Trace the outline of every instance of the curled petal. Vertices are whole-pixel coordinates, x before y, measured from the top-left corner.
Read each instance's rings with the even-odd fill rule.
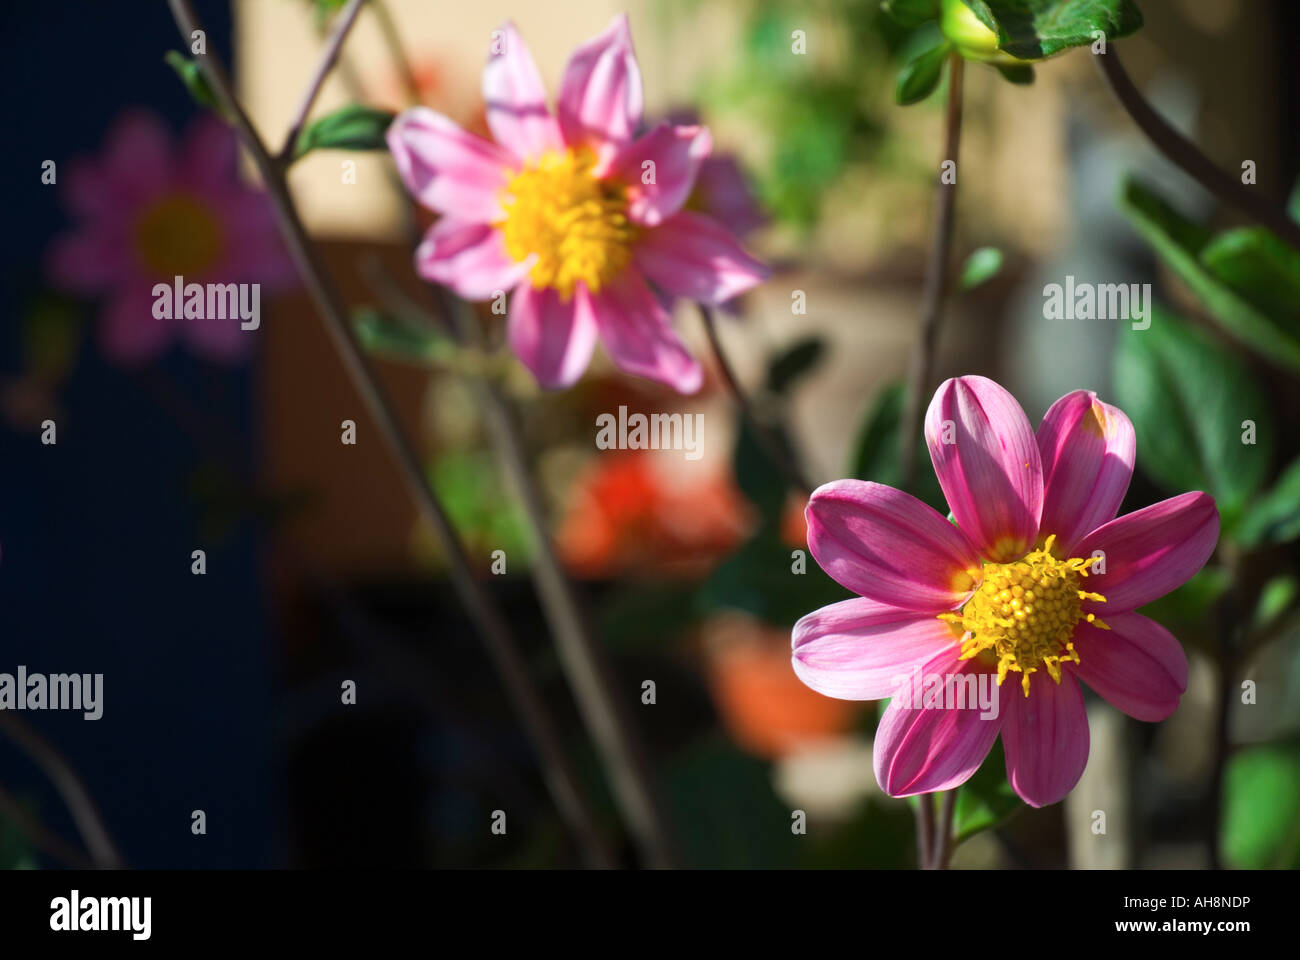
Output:
[[[826,606],[801,618],[794,626],[792,641],[792,669],[807,686],[826,696],[852,700],[871,700],[891,697],[900,678],[956,644],[956,638],[947,624],[928,613],[921,614],[863,598],[855,598]]]
[[[628,269],[613,283],[601,289],[592,299],[600,336],[615,365],[625,372],[667,384],[683,394],[693,393],[700,388],[703,378],[702,368],[687,350],[672,328],[670,316],[635,270]]]
[[[545,152],[563,150],[563,142],[559,127],[546,102],[546,92],[531,53],[512,22],[507,22],[498,30],[500,50],[493,48],[483,74],[482,91],[488,125],[496,141],[514,154],[521,166]]]
[[[417,106],[398,115],[385,135],[399,173],[407,188],[422,205],[465,222],[499,222],[504,215],[500,202],[500,194],[514,165],[513,158],[494,144],[464,131],[448,118],[427,108]]]
[[[419,274],[426,279],[448,286],[465,299],[475,301],[491,299],[501,292],[512,289],[524,278],[531,267],[531,260],[515,261],[507,254],[500,231],[484,223],[462,223],[444,217],[429,230],[416,252],[416,267]]]
[[[951,789],[965,782],[983,762],[1003,725],[1003,705],[1012,698],[971,660],[957,660],[956,647],[933,658],[921,668],[922,688],[908,697],[894,696],[879,723],[874,743],[874,765],[877,782],[889,796],[900,797]],[[967,705],[959,707],[942,706],[925,708],[925,691],[930,678],[938,678],[946,687],[961,691]],[[992,691],[993,697],[988,711],[981,709],[977,694],[973,706],[968,695],[972,682]]]
[[[824,485],[813,492],[806,511],[809,549],[824,571],[847,589],[881,603],[921,612],[936,613],[961,605],[978,584],[980,565],[978,553],[966,536],[930,507],[909,494],[881,484],[852,480],[840,480]]]
[[[564,388],[576,382],[588,366],[597,337],[597,328],[590,300],[584,288],[579,287],[570,301],[565,303],[553,288],[538,289],[524,282],[516,290],[511,300],[507,328],[507,337],[512,350],[545,388]]]
[[[1054,549],[1058,556],[1070,556],[1070,550],[1084,535],[1115,517],[1132,478],[1136,447],[1135,432],[1129,419],[1119,408],[1099,401],[1093,392],[1079,390],[1062,397],[1047,411],[1036,435],[1045,477],[1039,540],[1050,534],[1056,534]]]
[[[935,471],[955,519],[988,559],[999,562],[1013,560],[1033,548],[1042,509],[1043,476],[1038,446],[1028,420],[1016,400],[1001,386],[984,377],[968,376],[948,380],[939,387],[926,414],[925,433]]]
[[[1105,618],[1110,630],[1104,631],[1083,621],[1077,626],[1073,641],[1080,660],[1074,669],[1080,679],[1111,704],[1136,719],[1151,722],[1161,721],[1173,713],[1187,687],[1188,663],[1183,647],[1170,632],[1155,621],[1136,613],[1126,613]]]
[[[590,143],[603,161],[607,162],[618,148],[631,141],[640,124],[643,110],[643,95],[640,71],[634,52],[626,13],[617,16],[605,32],[577,49],[571,57],[562,80],[558,102],[559,123],[566,142],[571,147]]]
[[[629,186],[628,217],[636,222],[648,226],[656,226],[679,210],[689,197],[702,162],[709,156],[712,145],[711,137],[707,129],[699,126],[674,126],[664,122],[622,150],[611,166],[612,172]]]
[[[1008,781],[1024,801],[1034,807],[1046,806],[1061,801],[1078,782],[1086,765],[1090,744],[1087,716],[1081,689],[1071,670],[1063,669],[1059,685],[1044,670],[1032,674],[1029,697],[1021,696],[1019,683],[1004,684],[1008,693],[1003,700],[1007,715],[1002,729]]]
[[[731,232],[711,218],[689,211],[680,211],[666,220],[657,228],[647,231],[636,247],[634,257],[637,267],[658,286],[673,295],[713,305],[721,304],[755,287],[769,276],[770,270],[763,264],[747,254]]]
[[[1106,523],[1083,538],[1073,552],[1076,557],[1098,556],[1099,562],[1091,566],[1087,589],[1105,596],[1105,603],[1085,602],[1086,607],[1104,618],[1135,609],[1172,591],[1200,570],[1213,552],[1218,540],[1219,518],[1213,498],[1201,492],[1190,492],[1152,505]]]

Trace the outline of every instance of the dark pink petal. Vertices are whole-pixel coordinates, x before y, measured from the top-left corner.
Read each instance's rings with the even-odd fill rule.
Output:
[[[80,295],[95,295],[110,289],[127,279],[131,271],[129,257],[131,253],[130,240],[123,225],[111,222],[91,221],[71,232],[58,236],[46,250],[46,271],[53,285],[61,289]]]
[[[1186,689],[1188,677],[1188,662],[1182,646],[1170,632],[1157,622],[1137,613],[1125,613],[1103,618],[1111,629],[1106,632],[1081,620],[1072,639],[1081,661],[1073,668],[1080,679],[1111,704],[1136,719],[1151,722],[1161,721],[1173,713]]]
[[[608,162],[619,147],[631,141],[640,125],[643,108],[643,93],[639,68],[635,55],[626,14],[620,14],[602,34],[577,49],[571,57],[562,80],[558,102],[559,122],[566,142],[570,147],[588,145],[593,147],[604,162]]]
[[[738,238],[765,225],[767,221],[744,172],[733,155],[713,153],[702,165],[697,176],[695,194],[698,209],[722,224]]]
[[[1115,517],[1131,480],[1135,457],[1136,439],[1131,422],[1119,408],[1099,401],[1094,392],[1079,390],[1062,397],[1048,410],[1036,434],[1044,473],[1043,510],[1039,528],[1039,540],[1055,533],[1054,552],[1061,557],[1069,557],[1071,548],[1086,534]]]
[[[464,299],[475,301],[491,299],[500,293],[514,288],[527,274],[532,264],[531,258],[516,262],[507,254],[501,232],[485,223],[465,223],[443,218],[429,230],[416,252],[416,270],[425,279],[448,286]]]
[[[515,291],[510,303],[507,336],[512,350],[532,372],[542,387],[563,388],[571,385],[579,379],[588,366],[597,337],[597,328],[590,300],[584,288],[579,288],[571,300],[565,303],[553,288],[537,289],[525,281]]]
[[[720,304],[755,287],[769,276],[770,270],[763,264],[747,254],[733,235],[720,224],[708,217],[689,211],[679,211],[656,228],[645,232],[634,252],[634,263],[656,285],[677,296],[713,305]]]
[[[702,384],[703,372],[699,364],[686,349],[671,326],[671,317],[634,269],[626,269],[615,282],[604,287],[592,299],[601,339],[616,366],[625,372],[667,384],[683,394],[695,393]]]
[[[630,144],[620,152],[611,165],[611,173],[628,185],[629,196],[628,215],[633,221],[648,226],[656,226],[679,210],[689,197],[702,162],[709,156],[712,144],[708,129],[697,126],[675,126],[663,123]]]
[[[233,363],[246,359],[257,341],[258,333],[254,330],[244,331],[241,326],[241,318],[237,311],[233,315],[224,317],[213,315],[200,318],[182,318],[175,321],[185,341],[195,354],[223,363]],[[263,320],[267,302],[262,297],[259,307],[259,317]]]
[[[792,669],[807,686],[826,696],[852,700],[884,699],[892,695],[899,679],[946,650],[958,650],[958,641],[949,625],[929,613],[920,614],[865,598],[855,598],[826,606],[801,618],[794,626],[792,638]]]
[[[878,725],[873,752],[875,774],[880,787],[890,796],[899,797],[951,789],[965,782],[981,766],[1003,725],[1003,711],[1011,688],[1001,688],[971,660],[958,660],[956,646],[932,658],[921,669],[920,691],[913,686],[911,701],[895,694]],[[976,702],[960,708],[923,708],[926,679],[932,677],[942,677],[944,685],[962,683],[964,696],[971,676],[993,694],[987,717]]]
[[[507,22],[500,29],[501,50],[491,52],[483,74],[482,93],[486,108],[487,123],[498,143],[513,153],[521,166],[547,152],[563,150],[564,146],[558,124],[547,105],[545,89],[531,53],[512,22]]]
[[[238,139],[232,129],[213,115],[205,113],[194,120],[187,134],[181,150],[179,173],[180,185],[192,192],[200,193],[229,189],[238,185],[237,172]]]
[[[172,136],[157,113],[142,109],[131,109],[118,116],[108,132],[100,168],[108,186],[126,202],[139,203],[171,187],[174,173]]]
[[[1085,606],[1106,620],[1113,614],[1130,611],[1169,593],[1199,571],[1213,552],[1218,539],[1220,521],[1213,498],[1202,492],[1190,492],[1147,507],[1111,521],[1085,536],[1073,551],[1074,556],[1089,557],[1100,551],[1105,563],[1105,573],[1091,573],[1085,586],[1088,591],[1103,594],[1106,603],[1087,602]]]
[[[1035,807],[1043,807],[1061,801],[1078,782],[1087,763],[1090,744],[1087,716],[1081,689],[1071,670],[1065,668],[1058,685],[1043,668],[1031,675],[1030,695],[1023,697],[1019,675],[1011,674],[1003,687],[1006,718],[1002,729],[1008,779],[1011,785],[1025,802]]]
[[[1019,557],[1032,548],[1038,531],[1042,505],[1043,475],[1037,442],[1024,412],[1011,394],[993,381],[976,375],[947,380],[938,388],[926,414],[925,433],[935,471],[955,519],[987,558],[1002,563]]]
[[[881,484],[848,479],[822,485],[812,494],[806,512],[809,549],[824,571],[847,589],[881,603],[921,612],[936,613],[954,608],[965,602],[978,583],[981,568],[977,550],[963,533],[925,503],[904,492]]]
[[[102,350],[109,360],[123,366],[137,366],[155,358],[167,347],[182,320],[154,317],[155,301],[148,282],[137,282],[122,291],[106,305],[100,322],[99,333]],[[173,305],[178,311],[181,306]]]
[[[499,196],[514,166],[514,159],[495,144],[466,132],[448,118],[425,107],[417,107],[401,113],[389,128],[386,137],[400,175],[407,188],[422,205],[465,222],[499,222],[504,216]]]
[[[223,262],[208,274],[215,280],[227,283],[231,280],[257,282],[263,286],[263,294],[296,287],[299,281],[296,267],[287,250],[279,233],[269,198],[263,193],[242,189],[227,190],[209,197],[208,201],[222,220],[225,244]]]

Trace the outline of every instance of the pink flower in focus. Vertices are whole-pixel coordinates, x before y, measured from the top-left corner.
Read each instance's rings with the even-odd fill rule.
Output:
[[[874,751],[876,777],[888,795],[906,796],[955,788],[973,775],[1001,732],[1010,784],[1029,805],[1042,806],[1060,801],[1077,783],[1088,760],[1089,736],[1080,680],[1123,712],[1143,721],[1161,721],[1174,711],[1187,683],[1188,665],[1180,644],[1165,628],[1134,610],[1177,588],[1202,567],[1218,543],[1219,519],[1213,499],[1202,492],[1184,494],[1114,519],[1132,477],[1136,434],[1124,413],[1085,390],[1067,394],[1050,407],[1036,435],[1014,397],[992,380],[969,375],[943,383],[928,408],[924,435],[956,525],[913,496],[883,485],[853,480],[833,481],[814,492],[807,510],[809,549],[829,576],[861,597],[830,605],[801,618],[793,630],[793,667],[804,683],[827,696],[864,700],[894,697],[879,724]],[[898,697],[905,677],[918,675],[924,684],[937,677],[954,688],[993,679],[996,716],[946,700]]]
[[[499,30],[501,51],[490,56],[482,80],[492,142],[468,134],[442,115],[420,106],[401,114],[389,129],[389,144],[404,183],[420,203],[443,215],[416,252],[416,268],[422,277],[448,286],[464,299],[482,301],[511,290],[507,335],[512,348],[545,388],[570,386],[584,373],[599,337],[620,369],[691,393],[701,386],[702,370],[672,330],[669,315],[649,284],[668,294],[717,305],[753,287],[767,275],[766,269],[743,251],[731,233],[716,221],[683,208],[712,144],[706,128],[663,123],[636,137],[642,117],[641,79],[625,15],[618,17],[605,32],[573,52],[562,80],[556,114],[551,114],[534,60],[510,22]]]
[[[158,357],[176,337],[185,341],[194,351],[222,361],[245,356],[254,338],[240,328],[240,318],[215,319],[155,318],[153,285],[182,276],[185,283],[261,283],[263,294],[294,283],[293,267],[281,245],[268,199],[237,180],[235,133],[208,115],[196,120],[183,143],[177,146],[157,115],[137,109],[119,116],[110,130],[101,156],[74,160],[60,174],[63,201],[77,222],[73,229],[55,239],[47,253],[47,271],[54,284],[71,294],[105,299],[99,332],[102,347],[109,360],[132,366]]]

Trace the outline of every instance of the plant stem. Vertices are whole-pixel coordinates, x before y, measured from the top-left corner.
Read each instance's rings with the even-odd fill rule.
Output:
[[[298,139],[322,87],[338,58],[342,45],[367,0],[349,0],[347,7],[340,13],[325,49],[291,122],[285,141],[276,159],[282,167],[292,162]]]
[[[539,755],[546,782],[560,814],[578,839],[588,865],[607,867],[614,864],[598,829],[592,808],[565,753],[556,726],[531,679],[511,631],[470,566],[466,551],[440,501],[429,487],[416,452],[404,434],[387,395],[366,360],[348,319],[344,302],[300,220],[280,167],[272,158],[235,97],[229,78],[219,59],[211,51],[196,60],[252,156],[272,201],[279,228],[299,273],[312,298],[348,374],[384,438],[417,507],[433,529],[450,564],[450,580],[482,636],[516,710]],[[167,0],[183,37],[202,27],[189,0]]]
[[[935,821],[935,814],[933,800],[933,794],[925,793],[918,796],[918,801],[915,811],[917,834],[917,855],[918,869],[930,869],[932,864]]]
[[[784,477],[789,487],[806,497],[810,495],[813,488],[785,442],[770,430],[759,417],[750,400],[739,382],[720,342],[712,309],[701,302],[697,304],[714,357],[721,374],[740,411],[742,417],[767,457]]]
[[[949,59],[949,81],[946,117],[944,160],[953,162],[953,183],[945,183],[942,171],[938,179],[932,239],[922,292],[921,323],[913,355],[907,399],[900,433],[902,489],[909,489],[915,480],[917,437],[920,432],[924,400],[934,375],[934,359],[944,298],[947,288],[957,186],[956,169],[961,139],[964,59],[954,52]]]
[[[371,7],[378,21],[386,45],[397,66],[397,71],[405,89],[408,105],[417,105],[420,101],[420,91],[408,58],[400,40],[400,35],[385,3],[381,0],[373,0]]]
[[[1241,211],[1276,234],[1295,249],[1300,250],[1300,226],[1289,217],[1283,208],[1270,202],[1254,188],[1246,185],[1222,170],[1192,142],[1168,124],[1151,106],[1141,94],[1124,68],[1113,45],[1108,47],[1106,53],[1093,55],[1099,69],[1112,92],[1133,120],[1152,143],[1166,158],[1196,180],[1220,201]]]
[[[1241,610],[1241,572],[1239,555],[1230,546],[1224,546],[1224,559],[1229,575],[1229,587],[1219,601],[1216,612],[1217,642],[1215,657],[1218,675],[1215,703],[1215,724],[1209,784],[1209,811],[1206,840],[1210,869],[1223,869],[1220,836],[1220,823],[1223,807],[1224,776],[1231,748],[1230,733],[1231,710],[1238,657],[1238,622]]]
[[[934,869],[944,870],[948,868],[953,849],[953,820],[958,788],[943,792],[937,823],[937,833],[934,845],[932,864]]]
[[[63,754],[35,730],[10,711],[0,711],[0,729],[35,762],[51,781],[69,810],[94,864],[102,868],[120,868],[123,863],[94,802],[83,781]]]

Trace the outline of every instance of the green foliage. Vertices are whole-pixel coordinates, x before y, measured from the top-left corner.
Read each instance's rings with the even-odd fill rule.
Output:
[[[353,327],[363,348],[368,352],[391,359],[423,365],[445,362],[456,354],[456,345],[447,337],[427,324],[388,314],[369,307],[354,310],[352,318]]]
[[[1248,367],[1240,359],[1168,312],[1153,306],[1148,330],[1124,330],[1116,355],[1114,378],[1119,405],[1132,420],[1138,437],[1138,467],[1171,492],[1201,489],[1215,497],[1227,533],[1251,497],[1261,488],[1267,476],[1275,432],[1272,409]],[[1256,423],[1256,444],[1242,443],[1243,421]]]
[[[186,88],[194,102],[201,107],[223,113],[218,100],[197,62],[177,51],[171,50],[164,55],[164,60],[173,70]]]
[[[958,282],[959,289],[963,291],[974,289],[991,279],[999,273],[1004,263],[1004,256],[1000,249],[992,247],[981,247],[972,252],[965,261]]]
[[[883,0],[882,9],[894,22],[905,28],[915,28],[938,18],[940,11],[940,0]]]
[[[293,155],[295,160],[314,150],[333,149],[354,151],[385,150],[387,145],[384,136],[394,117],[392,113],[358,104],[351,104],[330,113],[306,126],[298,138]]]
[[[902,471],[900,430],[906,399],[906,385],[900,382],[884,387],[870,408],[860,427],[849,470],[850,477],[902,488]],[[944,514],[948,512],[946,501],[933,470],[923,435],[916,437],[915,480],[909,492]]]
[[[1002,825],[1025,806],[1008,781],[1005,770],[1005,758],[1000,738],[979,769],[959,788],[954,809],[953,837],[955,843],[960,843],[978,833]]]
[[[1247,747],[1229,759],[1224,782],[1224,811],[1220,836],[1225,857],[1233,866],[1251,869],[1292,869],[1300,867],[1300,745],[1292,743]]]
[[[1236,532],[1237,539],[1245,546],[1285,543],[1300,538],[1300,458],[1291,463],[1269,490],[1252,501],[1244,514],[1240,527]]]
[[[1300,256],[1263,228],[1233,229],[1215,237],[1205,228],[1183,216],[1155,190],[1131,178],[1123,184],[1119,206],[1139,232],[1204,305],[1223,328],[1271,362],[1300,373]]]
[[[910,105],[928,98],[939,86],[947,59],[952,47],[932,24],[918,32],[919,42],[915,44],[916,51],[898,73],[895,89],[895,101],[901,105]]]
[[[482,561],[497,549],[506,551],[509,572],[517,572],[532,559],[532,544],[528,523],[516,501],[501,484],[494,458],[485,451],[450,451],[440,456],[429,470],[430,482],[454,524],[472,553]]]
[[[1042,59],[1075,47],[1089,45],[1094,41],[1094,32],[1101,31],[1108,42],[1133,33],[1143,26],[1142,15],[1132,0],[965,0],[966,4],[984,25],[996,33],[998,49],[1010,55],[1025,60]]]

